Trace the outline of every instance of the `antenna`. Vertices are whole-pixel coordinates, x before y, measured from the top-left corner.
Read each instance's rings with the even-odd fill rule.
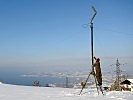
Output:
[[[94,11],[94,14],[91,19],[90,23],[91,25],[90,24],[91,32],[91,47],[92,59],[92,71],[94,71],[94,67],[93,66],[94,62],[93,49],[93,22],[92,22],[94,19],[97,13],[96,8],[95,10],[94,6],[92,6],[92,10]]]
[[[95,15],[96,17],[97,12],[95,8],[94,7],[93,5],[92,8],[93,12],[94,10],[94,14],[91,19],[90,23],[92,23],[92,20],[93,22]],[[88,24],[83,24],[84,29],[85,28],[88,27],[89,22]]]
[[[99,95],[99,93],[97,83],[96,76],[94,75],[95,71],[94,73],[94,66],[93,68],[94,63],[93,50],[93,25],[92,21],[93,21],[97,13],[97,12],[93,6],[92,7],[93,12],[94,10],[94,14],[91,19],[90,23],[91,25],[90,24],[91,32],[91,46],[92,60],[92,70],[89,74],[87,78],[82,86],[82,88],[79,94],[79,96],[85,87],[90,76],[91,75],[93,75],[95,80],[97,91]],[[100,90],[104,96],[104,94],[102,88],[99,86]]]
[[[94,14],[91,19],[90,23],[92,23],[93,20],[97,13],[96,8],[95,10],[94,6],[92,6],[92,10],[94,11]]]

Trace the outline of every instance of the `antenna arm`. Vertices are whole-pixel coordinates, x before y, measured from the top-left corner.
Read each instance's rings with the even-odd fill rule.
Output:
[[[96,8],[95,10],[94,6],[92,6],[92,10],[94,11],[94,14],[92,18],[91,19],[90,23],[92,23],[93,20],[97,13]]]
[[[93,17],[92,17],[90,22],[91,24],[93,20],[96,15],[96,13],[94,13]]]

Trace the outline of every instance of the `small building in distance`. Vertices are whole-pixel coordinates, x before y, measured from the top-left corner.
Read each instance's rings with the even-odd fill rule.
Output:
[[[133,79],[127,79],[122,82],[120,84],[123,91],[133,91]]]

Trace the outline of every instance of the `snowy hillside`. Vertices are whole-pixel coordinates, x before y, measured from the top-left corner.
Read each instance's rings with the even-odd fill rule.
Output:
[[[98,95],[96,89],[87,89],[82,92],[85,94],[81,95],[78,95],[80,89],[60,88],[44,87],[40,87],[24,86],[20,86],[5,84],[0,83],[0,100],[60,100],[58,99],[63,100],[113,100],[111,99],[118,100],[132,100],[133,96],[133,92],[127,92],[123,91],[125,92],[114,91],[104,92],[105,94],[105,96],[101,95],[103,94]]]

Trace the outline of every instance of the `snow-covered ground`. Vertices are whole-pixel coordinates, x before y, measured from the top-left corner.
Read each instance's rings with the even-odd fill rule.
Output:
[[[26,86],[22,86],[12,85],[0,83],[0,100],[113,100],[111,99],[118,100],[132,100],[133,98],[133,92],[125,91],[113,91],[103,92],[105,93],[104,97],[100,92],[100,94],[99,96],[96,89],[89,89],[83,90],[82,95],[78,95],[80,90],[80,89],[65,88],[61,88],[45,87],[40,87]]]

